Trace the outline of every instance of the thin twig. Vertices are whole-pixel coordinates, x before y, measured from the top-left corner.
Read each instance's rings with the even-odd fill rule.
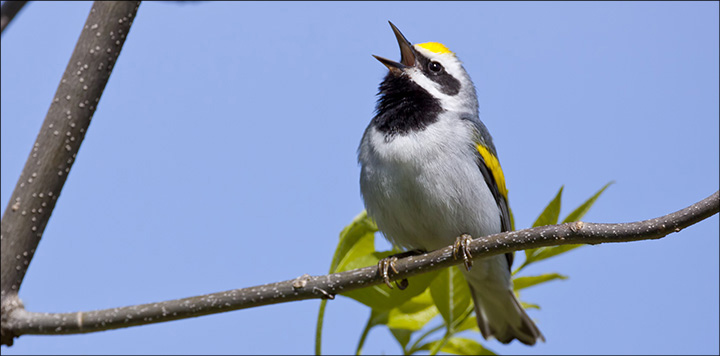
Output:
[[[139,2],[98,2],[94,3],[54,97],[51,101],[49,109],[4,213],[0,225],[1,260],[2,268],[1,274],[2,322],[4,326],[9,311],[22,307],[17,294],[76,156],[126,38],[139,6]],[[12,336],[3,325],[2,330],[2,344],[12,344]]]
[[[33,313],[20,308],[13,311],[4,325],[17,335],[28,334],[69,334],[86,333],[168,321],[266,305],[300,300],[326,298],[328,293],[332,295],[383,283],[383,279],[376,266],[362,268],[323,276],[303,276],[287,281],[169,301],[87,312],[67,313]],[[638,222],[614,224],[603,224],[576,222],[502,233],[474,239],[469,246],[473,258],[481,258],[517,250],[565,244],[595,244],[615,242],[625,242],[661,238],[671,233],[676,232],[718,213],[720,206],[719,192],[715,192],[709,197],[691,206],[671,214],[657,218]],[[399,259],[396,264],[399,273],[393,274],[393,278],[399,279],[464,262],[452,257],[452,245],[426,254]]]

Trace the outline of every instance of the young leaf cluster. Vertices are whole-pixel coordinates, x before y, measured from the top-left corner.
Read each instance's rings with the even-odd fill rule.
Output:
[[[347,292],[342,295],[351,298],[367,306],[371,312],[358,342],[355,352],[360,355],[370,330],[376,327],[384,327],[393,335],[405,355],[411,355],[421,351],[428,351],[432,356],[438,353],[488,355],[495,354],[473,338],[457,336],[469,330],[479,334],[468,285],[457,265],[452,267],[421,274],[408,279],[409,285],[403,290],[389,288],[384,284]],[[334,273],[375,265],[383,258],[401,252],[396,249],[378,252],[374,245],[377,226],[363,210],[341,233],[329,272]],[[556,280],[565,280],[567,276],[557,273],[550,273],[528,276],[515,276],[518,272],[535,263],[574,249],[582,245],[562,245],[525,250],[525,261],[513,273],[514,288],[516,295],[522,289]],[[556,225],[559,219],[563,186],[538,217],[533,226]],[[582,218],[599,197],[612,183],[611,181],[570,213],[562,222],[574,222]],[[321,354],[321,339],[323,319],[327,301],[322,299],[318,317],[315,350],[317,355]],[[541,309],[537,304],[521,302],[524,308]]]

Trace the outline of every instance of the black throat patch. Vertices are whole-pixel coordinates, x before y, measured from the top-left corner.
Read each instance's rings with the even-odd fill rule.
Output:
[[[376,107],[376,115],[371,121],[379,131],[385,134],[385,139],[389,142],[396,134],[405,135],[413,131],[422,131],[430,124],[436,122],[442,109],[440,102],[424,89],[412,81],[405,75],[397,76],[389,72],[379,87],[379,97]]]

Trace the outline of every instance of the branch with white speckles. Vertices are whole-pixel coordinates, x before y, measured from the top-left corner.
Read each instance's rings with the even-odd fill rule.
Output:
[[[11,311],[22,310],[22,304],[17,296],[24,277],[68,175],[123,45],[139,6],[139,2],[94,2],[49,109],[4,213],[0,225],[0,239],[1,285],[2,344],[11,345],[15,334],[4,326],[9,320]]]
[[[17,335],[28,334],[68,334],[85,333],[168,321],[272,304],[309,299],[331,298],[336,294],[383,283],[376,266],[362,268],[323,276],[304,275],[292,280],[169,301],[95,311],[59,314],[30,312],[20,308],[13,311],[4,326]],[[718,213],[720,206],[719,192],[715,193],[709,197],[691,206],[671,214],[657,218],[638,222],[613,224],[600,224],[579,222],[539,227],[487,236],[473,240],[469,245],[473,258],[480,258],[517,250],[565,244],[596,244],[614,242],[625,242],[661,238],[671,233],[676,232]],[[442,249],[420,255],[399,259],[396,264],[399,273],[393,274],[393,278],[399,279],[460,263],[452,257],[452,245]]]

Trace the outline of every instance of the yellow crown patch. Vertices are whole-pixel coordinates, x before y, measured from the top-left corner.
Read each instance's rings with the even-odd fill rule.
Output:
[[[448,53],[452,54],[453,52],[449,50],[446,46],[440,43],[436,42],[425,42],[427,43],[416,44],[416,46],[423,48],[431,52],[441,54]]]

